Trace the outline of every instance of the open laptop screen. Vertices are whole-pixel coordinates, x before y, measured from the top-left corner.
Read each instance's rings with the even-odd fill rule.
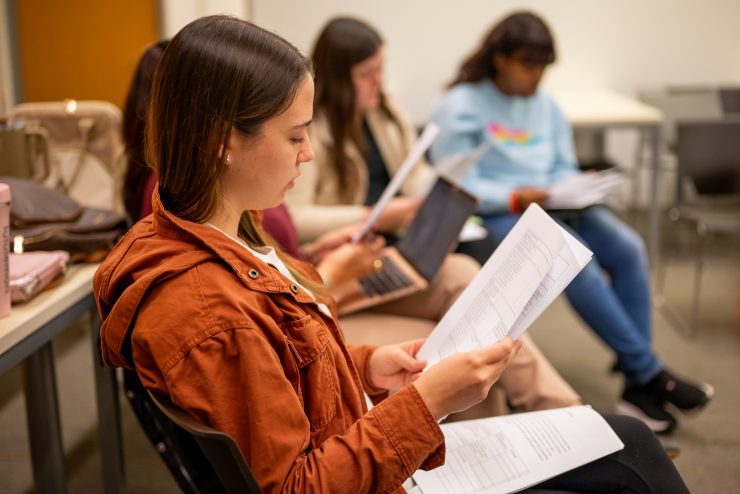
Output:
[[[446,255],[451,249],[468,217],[476,211],[477,201],[475,197],[464,191],[444,178],[440,177],[427,197],[406,233],[396,246],[398,250],[420,275],[429,280],[433,278]]]

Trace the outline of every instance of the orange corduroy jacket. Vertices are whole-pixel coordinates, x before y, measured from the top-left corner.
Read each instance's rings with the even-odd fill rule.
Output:
[[[418,468],[432,468],[444,462],[444,439],[437,424],[412,383],[381,401],[368,413],[363,396],[363,388],[378,400],[384,391],[372,388],[365,376],[366,363],[375,348],[346,346],[334,318],[324,315],[311,296],[228,237],[208,226],[185,221],[165,211],[155,190],[152,215],[137,223],[112,251],[95,274],[94,292],[102,320],[101,345],[104,362],[110,366],[134,368],[147,389],[168,396],[174,404],[199,420],[234,437],[264,492],[316,492],[349,493],[402,492],[401,484]],[[318,275],[306,264],[296,262],[296,266],[318,282]]]

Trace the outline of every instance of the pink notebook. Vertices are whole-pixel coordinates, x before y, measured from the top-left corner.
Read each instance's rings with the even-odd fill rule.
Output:
[[[63,251],[34,251],[21,254],[9,253],[9,282],[11,290],[11,301],[15,303],[28,301],[45,288],[54,280],[65,272],[70,253]]]

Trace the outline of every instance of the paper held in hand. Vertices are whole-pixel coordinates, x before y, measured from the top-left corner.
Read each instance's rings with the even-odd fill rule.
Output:
[[[504,494],[518,491],[622,449],[624,445],[602,417],[588,406],[573,407],[450,423],[441,425],[445,437],[446,453],[445,465],[430,471],[418,471],[412,476],[424,494]]]
[[[353,236],[352,242],[357,243],[368,234],[375,224],[383,210],[398,191],[406,178],[419,161],[430,146],[441,130],[435,123],[429,123],[423,130],[421,135],[417,140],[406,158],[387,186],[371,211],[362,229]]]
[[[592,253],[557,223],[536,204],[532,204],[522,216],[462,294],[437,325],[418,352],[417,358],[428,361],[428,367],[453,354],[485,347],[501,340],[508,335],[516,340],[529,326],[555,299],[577,274],[591,260]]]
[[[577,173],[554,184],[548,188],[548,199],[546,205],[546,209],[581,209],[593,205],[605,203],[608,195],[624,182],[624,177],[622,173],[612,170],[605,170],[600,172]]]

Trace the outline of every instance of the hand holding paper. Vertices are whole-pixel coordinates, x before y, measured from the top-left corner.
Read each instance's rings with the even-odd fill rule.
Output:
[[[414,383],[418,392],[436,420],[442,420],[451,413],[468,409],[484,400],[492,386],[521,347],[521,342],[513,342],[509,337],[502,342],[462,354],[453,355],[424,372]],[[418,361],[423,361],[417,352],[416,357]]]

